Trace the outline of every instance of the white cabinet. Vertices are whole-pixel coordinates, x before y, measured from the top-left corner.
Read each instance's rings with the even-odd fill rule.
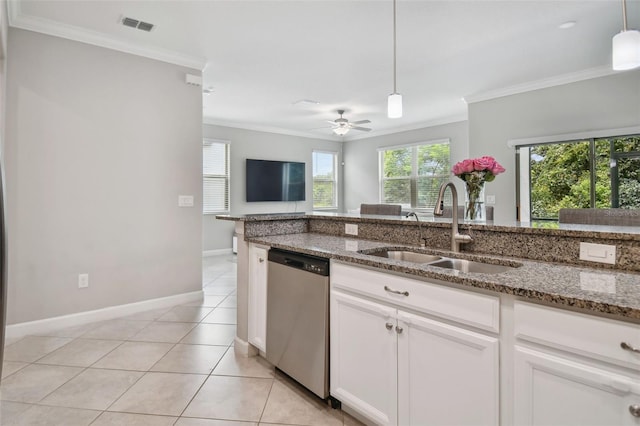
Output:
[[[395,326],[395,309],[387,306],[342,293],[334,290],[331,294],[330,303],[331,343],[330,348],[331,354],[330,371],[331,395],[362,414],[375,423],[383,425],[396,425],[397,411],[397,348]]]
[[[497,338],[485,335],[416,315],[398,311],[398,388],[399,415],[398,420],[400,425],[498,425],[499,395],[499,356],[499,343]]]
[[[515,358],[514,409],[516,425],[552,425],[575,426],[600,425],[604,426],[615,425],[640,425],[640,418],[632,415],[628,408],[640,403],[640,382],[629,377],[582,363],[565,356],[558,356],[516,345]]]
[[[331,395],[376,424],[385,425],[498,425],[499,399],[499,338],[461,327],[418,312],[411,312],[402,306],[421,307],[416,298],[425,297],[425,306],[430,312],[438,309],[456,293],[462,306],[470,306],[465,297],[475,298],[482,295],[397,276],[335,263],[332,268],[331,314]],[[492,302],[498,303],[497,298],[480,301],[479,306],[485,306],[486,312],[475,312],[471,309],[460,313],[462,322],[484,324],[490,329],[495,311]],[[447,318],[454,313],[448,311]]]
[[[514,423],[518,425],[636,425],[640,425],[640,354],[621,346],[621,342],[640,347],[640,327],[633,324],[516,301],[514,309],[516,343],[514,350],[514,390],[513,395]]]
[[[268,247],[253,244],[249,244],[249,268],[248,291],[248,341],[255,347],[264,352],[266,345],[266,320],[267,298],[267,279],[268,257]]]

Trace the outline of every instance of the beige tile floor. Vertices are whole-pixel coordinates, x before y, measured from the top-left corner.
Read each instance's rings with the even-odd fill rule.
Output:
[[[90,324],[36,336],[29,336],[7,345],[0,389],[0,425],[129,426],[144,425],[213,426],[284,425],[320,426],[325,425],[359,425],[357,421],[342,411],[332,409],[258,357],[246,358],[234,352],[236,289],[236,267],[234,255],[207,257],[203,262],[203,284],[205,296],[202,302],[149,311],[105,322]]]

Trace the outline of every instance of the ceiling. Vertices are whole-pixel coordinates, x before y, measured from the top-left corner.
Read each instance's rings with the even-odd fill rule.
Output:
[[[466,119],[466,103],[611,73],[611,38],[622,29],[621,0],[439,0],[397,0],[397,87],[404,100],[404,117],[397,119],[386,118],[386,99],[392,88],[392,0],[288,1],[93,0],[61,1],[9,0],[10,25],[113,48],[203,70],[203,88],[213,93],[203,96],[203,117],[207,123],[328,139],[347,140],[380,135]],[[338,118],[337,109],[346,109],[345,117],[353,121],[370,119],[371,133],[351,131],[342,139],[333,135],[325,121]],[[627,0],[629,29],[640,29],[640,0]],[[155,24],[153,31],[145,32],[119,24],[124,16]],[[575,20],[573,28],[561,29],[558,25]],[[313,100],[320,104],[296,101]]]

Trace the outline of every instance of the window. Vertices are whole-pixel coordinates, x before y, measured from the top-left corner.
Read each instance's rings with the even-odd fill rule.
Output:
[[[560,208],[640,208],[640,135],[630,136],[602,137],[556,142],[517,146],[518,186],[519,220],[525,221],[548,220],[557,220]]]
[[[385,203],[400,204],[404,207],[420,209],[432,209],[435,205],[440,185],[450,179],[450,163],[449,140],[447,139],[407,146],[379,149],[380,171],[380,202]]]
[[[229,202],[229,142],[206,139],[203,142],[203,214],[210,214],[224,212],[228,212],[230,207]]]
[[[313,209],[333,209],[337,208],[337,153],[333,152],[313,151],[312,155],[313,169]]]

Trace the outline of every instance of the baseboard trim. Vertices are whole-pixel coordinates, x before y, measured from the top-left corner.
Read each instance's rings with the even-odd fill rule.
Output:
[[[252,345],[246,341],[241,339],[237,335],[234,340],[234,352],[248,357],[252,357],[257,355],[259,350]]]
[[[14,339],[23,337],[29,335],[49,332],[64,328],[87,324],[92,322],[108,320],[120,317],[134,314],[148,310],[166,308],[176,305],[202,300],[204,295],[203,290],[170,296],[115,306],[45,319],[8,325],[5,331],[5,337],[9,339]]]
[[[233,249],[229,248],[224,248],[226,249],[207,250],[203,251],[202,256],[205,257],[215,256],[222,255],[231,254]]]

